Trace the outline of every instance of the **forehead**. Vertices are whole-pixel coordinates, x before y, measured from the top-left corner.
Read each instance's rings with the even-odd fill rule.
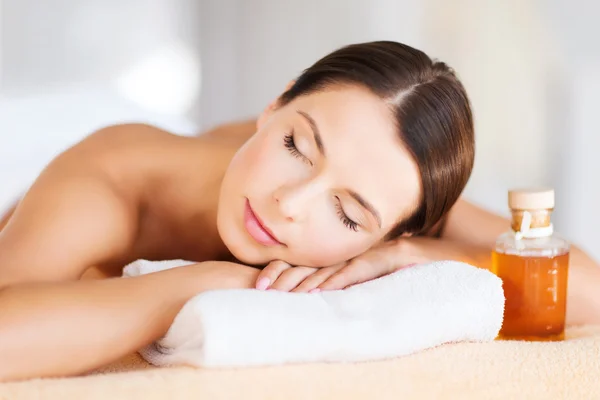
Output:
[[[420,182],[418,168],[410,153],[400,139],[397,126],[389,106],[382,100],[366,89],[358,87],[342,87],[299,97],[290,105],[293,112],[302,111],[308,113],[315,121],[319,129],[326,152],[326,171],[334,178],[335,184],[356,191],[374,205],[381,215],[385,226],[393,225],[417,207],[420,190]]]

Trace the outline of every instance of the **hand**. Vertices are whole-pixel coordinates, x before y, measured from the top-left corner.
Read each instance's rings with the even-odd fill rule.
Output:
[[[327,280],[344,267],[346,263],[341,264],[334,266],[319,268],[300,266],[293,266],[283,261],[278,260],[270,263],[260,272],[256,281],[256,288],[262,290],[273,290],[297,292],[316,292],[320,290],[318,286]]]
[[[189,281],[194,282],[195,290],[199,292],[218,289],[231,289],[252,288],[260,272],[257,268],[232,262],[222,261],[208,261],[181,268],[187,268],[192,267],[195,271],[195,278]]]
[[[401,268],[438,259],[443,259],[447,253],[440,249],[439,239],[421,238],[411,238],[390,241],[376,247],[349,261],[333,266],[322,268],[316,268],[300,266],[296,267],[282,261],[275,261],[266,266],[259,275],[255,287],[262,290],[268,289],[297,292],[314,292],[322,290],[337,290],[374,279],[394,272]]]

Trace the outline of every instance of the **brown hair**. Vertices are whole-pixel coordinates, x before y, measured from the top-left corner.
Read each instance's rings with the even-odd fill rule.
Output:
[[[278,103],[285,105],[300,96],[341,84],[357,84],[367,88],[390,104],[396,122],[400,137],[416,161],[421,175],[422,193],[419,206],[410,216],[402,221],[388,234],[388,238],[394,238],[404,233],[425,234],[441,221],[458,199],[469,179],[474,164],[474,130],[470,103],[465,90],[452,69],[442,62],[432,60],[423,52],[406,45],[388,40],[350,45],[337,50],[321,59],[302,73],[290,89],[281,95]]]

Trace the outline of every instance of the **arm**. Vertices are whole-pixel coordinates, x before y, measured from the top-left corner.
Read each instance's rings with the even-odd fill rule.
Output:
[[[477,264],[488,267],[490,263],[489,255],[497,237],[508,229],[510,222],[506,219],[486,211],[463,200],[459,200],[449,214],[447,222],[442,234],[442,239],[460,244],[469,255],[487,262]],[[569,287],[567,311],[567,320],[568,324],[600,323],[600,265],[578,247],[572,244],[570,256]]]
[[[47,365],[57,353],[45,347],[51,344],[66,355],[78,338],[91,344],[101,340],[88,335],[93,331],[82,331],[81,320],[97,328],[91,321],[94,314],[86,315],[83,309],[95,303],[100,293],[111,294],[113,289],[94,289],[121,284],[109,283],[56,283],[76,280],[91,266],[121,262],[135,244],[138,224],[138,205],[135,185],[120,181],[126,177],[115,172],[131,157],[123,157],[133,146],[125,142],[139,143],[138,138],[131,138],[145,128],[138,126],[111,127],[94,134],[59,156],[44,170],[18,205],[0,235],[0,368],[3,376],[28,376],[25,368],[37,366],[48,373]],[[48,341],[38,337],[42,328],[49,328]],[[120,287],[115,289],[115,297],[122,300],[127,298]],[[71,362],[86,362],[81,356],[70,357]],[[87,353],[92,362],[99,356]],[[82,291],[90,289],[89,299]],[[91,307],[97,312],[103,309]],[[101,329],[93,333],[103,334]],[[54,318],[58,325],[52,325]]]
[[[109,128],[94,134],[57,157],[43,171],[14,210],[0,234],[0,288],[21,282],[36,281],[55,281],[76,279],[90,266],[117,261],[128,252],[135,240],[138,221],[137,206],[134,192],[119,184],[113,171],[121,128]]]
[[[130,278],[52,283],[33,283],[17,285],[0,291],[0,304],[3,311],[0,315],[0,381],[41,377],[60,376],[83,373],[116,360],[148,344],[164,335],[178,312],[187,300],[203,290],[252,287],[259,271],[253,268],[231,263],[207,262]]]
[[[0,216],[0,233],[7,224],[15,210],[16,206],[17,205],[13,205],[1,218]]]

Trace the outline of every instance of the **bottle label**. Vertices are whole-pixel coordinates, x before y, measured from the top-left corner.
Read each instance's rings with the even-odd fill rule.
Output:
[[[553,225],[551,222],[547,227],[531,228],[532,217],[530,212],[524,211],[519,231],[514,232],[516,240],[520,240],[523,238],[538,238],[550,236],[553,234]]]

